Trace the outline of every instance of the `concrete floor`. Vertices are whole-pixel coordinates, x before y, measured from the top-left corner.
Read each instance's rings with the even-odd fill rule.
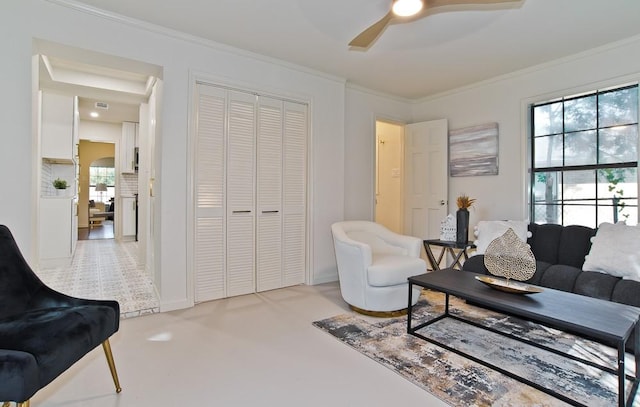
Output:
[[[120,331],[112,337],[111,343],[123,390],[116,395],[102,349],[98,347],[34,397],[31,406],[39,407],[254,406],[339,406],[446,406],[442,402],[389,369],[366,357],[313,326],[313,321],[350,311],[340,296],[337,282],[315,286],[298,286],[204,303],[189,309],[143,316],[122,320]]]

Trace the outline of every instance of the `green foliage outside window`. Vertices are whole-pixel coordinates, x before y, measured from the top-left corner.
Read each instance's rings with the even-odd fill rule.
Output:
[[[99,183],[103,183],[111,187],[115,186],[115,179],[116,181],[115,172],[115,168],[111,167],[90,167],[90,180],[89,182],[90,186],[94,186]]]

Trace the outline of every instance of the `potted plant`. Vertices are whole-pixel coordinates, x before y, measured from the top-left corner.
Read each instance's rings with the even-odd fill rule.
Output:
[[[456,213],[456,241],[458,244],[462,244],[466,245],[468,241],[469,221],[469,214],[468,209],[472,206],[476,199],[470,198],[466,194],[462,194],[457,198],[457,202],[458,210]]]
[[[53,182],[53,185],[59,195],[62,195],[68,186],[68,184],[66,180],[60,178],[56,178]]]

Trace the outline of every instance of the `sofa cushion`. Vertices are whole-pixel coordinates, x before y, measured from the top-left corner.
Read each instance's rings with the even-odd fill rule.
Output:
[[[585,256],[588,254],[591,247],[591,238],[595,235],[595,230],[585,226],[572,225],[563,227],[558,247],[558,264],[562,264],[580,268],[582,268],[585,260]]]
[[[529,228],[532,234],[528,241],[532,251],[536,259],[551,264],[558,264],[558,252],[563,226],[554,224],[545,224],[539,225],[530,223]]]
[[[372,286],[389,286],[401,284],[407,284],[407,278],[425,273],[426,271],[426,263],[420,258],[406,256],[388,255],[374,255],[372,264],[368,267],[367,274],[368,283]]]
[[[463,270],[476,273],[483,274],[489,274],[489,273],[484,263],[484,255],[475,255],[464,261],[463,266]]]
[[[528,283],[536,285],[540,285],[540,281],[542,277],[546,271],[551,265],[551,264],[543,261],[537,260],[536,261],[536,271],[532,278],[527,281]]]
[[[568,292],[572,292],[575,285],[575,282],[578,276],[582,271],[581,269],[575,267],[563,265],[553,264],[545,271],[540,280],[539,285],[546,287]]]
[[[638,307],[640,307],[640,282],[635,281],[631,280],[626,280],[618,279],[617,283],[614,288],[612,293],[611,300],[617,302]]]
[[[574,293],[596,298],[607,300],[611,300],[612,294],[615,286],[620,279],[612,276],[596,272],[586,271],[582,271],[575,281]]]

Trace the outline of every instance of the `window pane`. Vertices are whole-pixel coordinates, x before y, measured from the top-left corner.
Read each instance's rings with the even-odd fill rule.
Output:
[[[598,197],[601,198],[608,199],[616,197],[622,197],[637,198],[637,168],[609,168],[598,170]]]
[[[90,167],[90,185],[95,185],[99,183],[104,183],[108,186],[115,186],[115,168],[111,167]]]
[[[563,133],[562,112],[562,102],[555,103],[534,107],[534,122],[535,136]]]
[[[565,132],[569,132],[592,129],[596,129],[596,95],[569,100],[565,102],[564,118],[565,120]]]
[[[638,121],[638,87],[629,88],[602,93],[599,97],[599,127],[605,127],[629,124],[636,124]]]
[[[599,163],[615,163],[637,161],[638,157],[637,151],[638,139],[638,129],[636,124],[629,126],[619,126],[607,129],[600,130]]]
[[[563,145],[562,134],[559,135],[535,138],[534,140],[535,158],[535,168],[541,168],[559,166],[563,165],[562,153]]]
[[[533,223],[545,224],[547,223],[562,224],[562,220],[560,218],[560,211],[561,207],[557,205],[546,205],[543,204],[539,205],[534,205]]]
[[[566,203],[567,200],[590,199],[596,199],[596,173],[592,170],[588,170],[586,171],[568,171],[563,174],[563,183],[562,187],[563,193],[563,199]]]
[[[564,166],[597,164],[596,144],[597,132],[594,130],[580,132],[567,134],[565,137],[565,157]]]
[[[595,201],[580,201],[578,202],[573,202],[570,204],[565,204],[563,207],[563,225],[581,225],[596,228],[596,210]]]
[[[637,224],[637,199],[620,199],[614,205],[611,201],[605,204],[600,204],[598,208],[598,224],[605,222],[614,223],[623,221],[630,225],[634,225]]]
[[[558,197],[560,181],[560,172],[547,172],[543,173],[536,173],[533,187],[534,197],[534,203],[544,203],[548,204],[558,202],[559,197]]]

